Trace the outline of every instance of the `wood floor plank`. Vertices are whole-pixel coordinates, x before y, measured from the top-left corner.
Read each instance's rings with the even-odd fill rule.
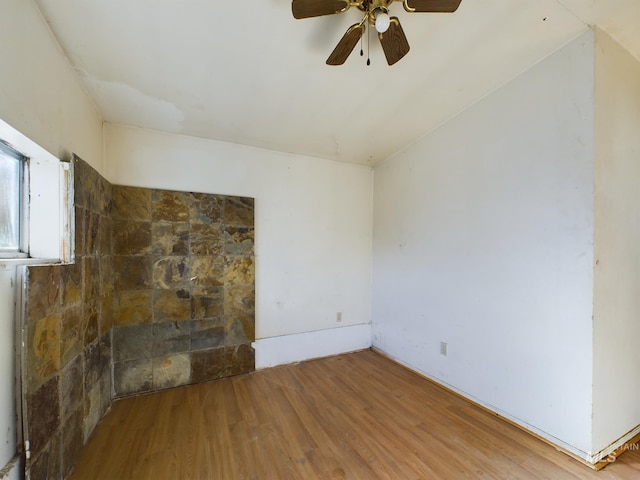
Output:
[[[640,478],[640,450],[630,450],[601,472],[596,472],[508,422],[371,351],[356,353],[280,367],[222,380],[116,401],[111,410],[100,423],[82,453],[70,480],[344,480],[479,479],[629,480]]]

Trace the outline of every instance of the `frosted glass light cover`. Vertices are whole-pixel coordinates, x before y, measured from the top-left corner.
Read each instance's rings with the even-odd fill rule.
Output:
[[[377,32],[382,33],[386,32],[390,25],[390,18],[388,14],[381,11],[376,14],[375,21],[375,27]]]

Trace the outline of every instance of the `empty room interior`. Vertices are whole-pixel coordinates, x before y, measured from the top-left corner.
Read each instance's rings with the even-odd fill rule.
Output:
[[[262,2],[29,0],[0,1],[0,196],[0,480],[253,479],[640,479],[640,292],[640,2],[636,0],[267,0]]]

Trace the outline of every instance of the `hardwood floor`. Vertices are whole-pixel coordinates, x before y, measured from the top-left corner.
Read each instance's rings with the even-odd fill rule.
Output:
[[[523,431],[371,351],[351,354],[265,370],[242,376],[116,401],[86,446],[72,475],[72,480],[135,480],[330,479],[543,479],[547,480],[640,479],[640,451],[629,451],[601,472],[596,472]]]

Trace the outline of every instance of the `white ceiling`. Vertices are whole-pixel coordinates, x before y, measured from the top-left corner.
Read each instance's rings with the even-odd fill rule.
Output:
[[[216,0],[35,0],[106,122],[143,127],[363,165],[375,165],[503,84],[579,34],[592,23],[603,27],[640,59],[640,0],[464,0],[455,14],[407,14],[398,2],[391,4],[391,14],[399,16],[412,49],[409,54],[392,68],[387,65],[377,39],[371,36],[371,66],[367,67],[357,48],[342,67],[326,67],[325,60],[348,27],[361,19],[357,8],[335,16],[296,20],[291,15],[291,0],[220,1]]]

